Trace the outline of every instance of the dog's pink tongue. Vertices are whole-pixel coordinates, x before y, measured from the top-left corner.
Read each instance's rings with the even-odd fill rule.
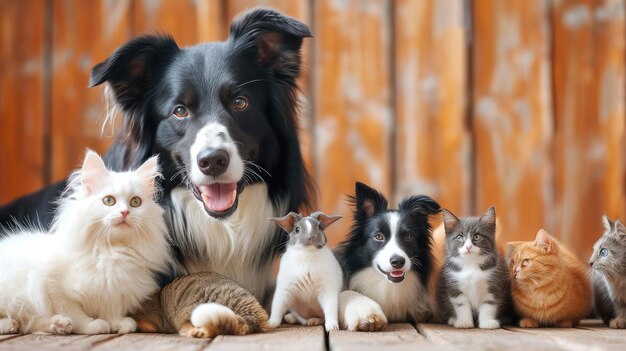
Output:
[[[397,271],[392,271],[389,273],[391,276],[396,278],[401,277],[404,275],[404,271],[400,270],[395,270]]]
[[[217,184],[203,185],[199,187],[202,199],[206,207],[211,211],[220,212],[230,209],[235,204],[237,193],[237,188],[236,183],[215,183]]]

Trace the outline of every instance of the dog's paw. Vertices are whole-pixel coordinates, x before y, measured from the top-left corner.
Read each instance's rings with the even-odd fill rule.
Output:
[[[307,321],[306,325],[311,326],[315,326],[324,324],[324,320],[325,319],[321,318],[314,317],[312,318],[307,319]]]
[[[453,326],[456,321],[456,318],[452,317],[450,318],[449,318],[447,323],[449,324],[447,325]]]
[[[111,332],[111,328],[110,324],[106,321],[102,319],[94,319],[87,324],[83,330],[82,334],[94,335],[95,334],[107,334]]]
[[[126,334],[131,333],[137,330],[137,324],[135,320],[129,317],[127,317],[112,323],[111,325],[111,329],[113,333],[122,334]]]
[[[271,318],[268,320],[268,324],[269,328],[274,329],[280,326],[282,322],[282,320],[277,318]],[[296,320],[296,322],[292,324],[298,324]]]
[[[63,315],[56,315],[52,317],[51,316],[50,321],[49,330],[52,334],[61,335],[68,335],[72,333],[73,329],[73,323],[72,319]]]
[[[487,320],[479,321],[479,328],[484,329],[496,329],[500,328],[500,324],[498,320],[494,319],[489,319],[491,320]]]
[[[339,330],[339,326],[338,321],[334,320],[327,320],[324,325],[327,332]]]
[[[195,335],[188,335],[193,337],[212,338],[218,335],[243,335],[248,333],[248,325],[242,320],[229,308],[220,304],[214,303],[205,303],[197,306],[192,312],[190,320],[194,328],[189,331]]]
[[[473,328],[474,326],[473,320],[469,319],[458,319],[454,322],[453,327],[455,328],[464,329]]]
[[[539,322],[535,320],[527,318],[520,320],[519,325],[522,328],[538,328],[539,326]]]
[[[10,318],[3,318],[1,319],[0,320],[0,335],[11,334],[17,334],[19,330],[19,323],[17,320]]]
[[[353,291],[345,291],[340,294],[340,323],[342,327],[350,331],[376,331],[383,330],[387,324],[387,319],[380,305],[371,299]]]
[[[611,320],[610,319],[609,326],[610,328],[619,329],[625,329],[626,327],[626,319],[620,318],[615,318]]]

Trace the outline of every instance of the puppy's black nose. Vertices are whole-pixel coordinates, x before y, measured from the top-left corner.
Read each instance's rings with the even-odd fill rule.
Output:
[[[224,173],[228,168],[230,159],[227,151],[223,149],[214,149],[210,148],[202,151],[198,154],[197,159],[197,163],[199,168],[204,174],[209,175],[216,177]]]
[[[390,263],[393,268],[401,268],[403,267],[405,263],[405,259],[403,257],[396,255],[395,255],[390,258]]]

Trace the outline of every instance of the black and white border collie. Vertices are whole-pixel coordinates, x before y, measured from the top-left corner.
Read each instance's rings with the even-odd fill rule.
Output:
[[[382,194],[362,183],[356,183],[356,194],[351,199],[355,207],[353,225],[348,238],[336,248],[336,252],[345,274],[348,289],[370,298],[379,304],[389,322],[426,322],[432,317],[433,309],[432,298],[428,291],[428,283],[433,263],[431,252],[431,228],[429,224],[429,216],[440,212],[440,205],[432,198],[423,195],[409,197],[400,202],[398,210],[388,209],[388,202]]]
[[[297,80],[301,71],[301,43],[312,34],[305,24],[270,9],[257,8],[238,16],[231,25],[229,38],[224,42],[207,43],[180,49],[172,37],[165,35],[145,35],[127,42],[104,61],[92,68],[90,86],[104,84],[121,116],[115,142],[104,157],[108,167],[114,170],[135,168],[154,154],[159,154],[163,173],[163,204],[166,208],[172,248],[177,259],[162,285],[177,275],[205,271],[219,272],[233,279],[253,293],[261,301],[269,301],[274,282],[272,262],[284,247],[287,238],[269,218],[310,207],[313,201],[312,184],[303,164],[297,132]],[[16,219],[21,222],[36,221],[34,210],[38,210],[45,226],[49,224],[51,203],[63,187],[62,182],[0,209],[0,220],[6,224]]]

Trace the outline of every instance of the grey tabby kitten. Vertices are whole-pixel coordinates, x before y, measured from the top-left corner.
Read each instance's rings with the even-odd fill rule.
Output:
[[[592,278],[594,294],[594,307],[598,316],[602,318],[605,324],[609,324],[610,328],[626,328],[626,228],[620,220],[612,221],[605,215],[602,220],[606,230],[594,245],[594,251],[589,261],[592,271]]]
[[[508,271],[505,263],[497,248],[495,239],[496,227],[496,217],[494,207],[490,207],[481,217],[466,217],[459,220],[452,212],[443,209],[443,217],[446,236],[446,260],[437,283],[436,296],[438,304],[438,321],[459,328],[473,328],[477,322],[479,328],[490,329],[500,328],[501,318],[506,312],[506,307],[510,294],[508,290]]]

